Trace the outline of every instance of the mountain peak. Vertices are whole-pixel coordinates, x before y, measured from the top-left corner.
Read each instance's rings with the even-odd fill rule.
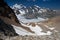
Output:
[[[18,10],[19,12],[16,11],[18,13],[20,12],[21,15],[23,15],[25,18],[27,18],[27,19],[35,19],[35,18],[42,17],[42,18],[48,18],[51,17],[52,14],[54,14],[54,11],[52,10],[52,11],[49,8],[45,8],[45,7],[44,8],[43,7],[40,7],[36,5],[31,6],[27,7],[21,4],[21,5],[16,4],[12,6],[17,8],[14,8],[14,10]],[[24,7],[25,7],[25,8]],[[50,15],[49,14],[50,14]],[[49,16],[48,16],[49,15]]]
[[[13,5],[12,8],[13,10],[14,8],[17,9],[25,8],[27,7],[21,4],[17,4],[17,3]]]
[[[39,5],[34,5],[35,7],[40,8],[42,7],[37,6]]]

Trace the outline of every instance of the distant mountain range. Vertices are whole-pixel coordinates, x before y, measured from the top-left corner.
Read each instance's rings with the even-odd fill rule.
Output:
[[[40,7],[36,5],[35,5],[28,7],[25,6],[21,4],[16,4],[10,7],[14,10],[15,13],[20,14],[26,18],[27,19],[34,19],[39,17],[42,18],[47,19],[45,18],[50,18],[56,16],[56,10],[52,10],[48,8]]]

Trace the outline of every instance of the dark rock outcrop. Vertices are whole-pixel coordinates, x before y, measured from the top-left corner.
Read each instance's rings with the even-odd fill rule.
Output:
[[[16,16],[15,15],[13,11],[4,1],[5,0],[0,0],[0,37],[4,35],[5,36],[18,36],[18,35],[15,31],[13,27],[12,27],[10,23],[9,25],[9,20],[8,19],[14,20],[16,23],[19,23]],[[8,21],[8,22],[7,23],[7,21]]]
[[[0,33],[2,33],[6,36],[17,36],[19,34],[17,34],[12,26],[8,24],[4,23],[4,21],[0,19]]]
[[[18,21],[16,16],[15,15],[15,14],[11,8],[2,0],[0,0],[0,16],[5,17],[6,17],[15,21],[17,22],[15,23],[19,23],[19,21]]]

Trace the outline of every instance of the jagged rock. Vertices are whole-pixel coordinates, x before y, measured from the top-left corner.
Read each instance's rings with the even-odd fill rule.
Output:
[[[16,21],[16,23],[20,23],[17,21],[17,19],[13,11],[4,1],[5,0],[0,0],[0,40],[2,40],[2,38],[4,38],[6,36],[18,36],[18,35],[15,31],[12,25],[11,27],[11,24],[7,24],[10,22],[8,20],[8,23],[7,23],[6,23],[8,19],[5,20],[5,18],[7,18],[12,19]],[[5,21],[6,21],[6,22],[5,23]]]
[[[14,11],[3,1],[5,0],[0,0],[0,17],[6,17],[15,21],[17,22],[15,23],[19,23],[19,22],[16,16],[15,15]]]
[[[2,39],[2,37],[5,38],[5,36],[18,36],[18,34],[17,34],[12,26],[5,23],[4,22],[4,21],[0,19],[0,39]]]

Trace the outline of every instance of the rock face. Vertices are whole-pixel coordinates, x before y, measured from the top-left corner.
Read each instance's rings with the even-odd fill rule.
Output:
[[[4,36],[18,36],[18,34],[15,32],[14,28],[11,26],[11,24],[8,19],[10,19],[16,22],[16,23],[19,23],[12,9],[4,2],[4,0],[0,0],[0,37],[4,35]],[[9,18],[7,19],[7,18]],[[8,22],[7,22],[8,21]],[[9,23],[10,23],[10,24]]]
[[[17,34],[12,26],[8,24],[4,23],[4,21],[0,19],[0,33],[2,33],[6,36],[17,36],[19,34]]]
[[[16,16],[15,15],[12,9],[2,0],[0,2],[0,17],[6,17],[15,21],[18,23],[19,23]]]

